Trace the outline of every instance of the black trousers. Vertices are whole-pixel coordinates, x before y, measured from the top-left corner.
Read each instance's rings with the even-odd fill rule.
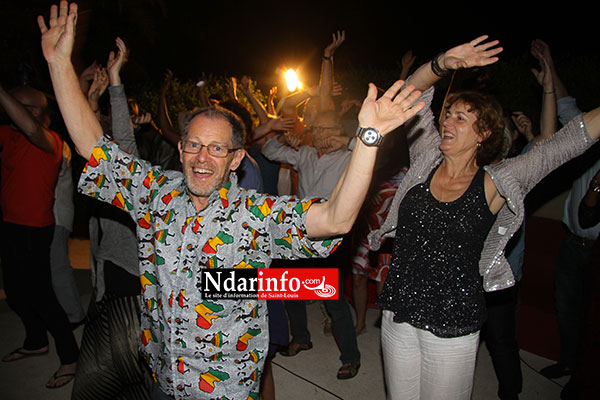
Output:
[[[516,312],[518,288],[514,286],[507,289],[486,293],[487,317],[486,323],[483,329],[484,340],[491,357],[496,376],[499,384],[498,395],[501,399],[515,398],[522,391],[522,375],[519,352],[516,337]]]
[[[3,276],[8,305],[15,311],[24,324],[26,335],[23,348],[30,350],[38,349],[49,345],[47,331],[53,336],[61,364],[68,364],[78,361],[78,347],[67,316],[57,299],[52,286],[50,260],[50,246],[53,238],[54,226],[39,228],[3,222],[2,227],[2,237],[1,252]]]
[[[95,301],[95,292],[89,306],[81,344],[81,353],[75,378],[72,395],[72,400],[95,400],[112,399],[145,400],[151,398],[152,384],[151,374],[145,361],[139,351],[140,335],[140,295],[136,296],[113,297],[108,294],[99,302]]]

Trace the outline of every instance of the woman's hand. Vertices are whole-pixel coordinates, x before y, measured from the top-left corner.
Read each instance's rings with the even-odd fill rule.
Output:
[[[503,51],[503,47],[496,47],[499,43],[498,39],[490,42],[484,42],[489,38],[486,34],[475,39],[468,43],[463,44],[446,51],[438,60],[439,65],[446,70],[456,70],[464,68],[469,68],[489,65],[499,60],[496,55]]]

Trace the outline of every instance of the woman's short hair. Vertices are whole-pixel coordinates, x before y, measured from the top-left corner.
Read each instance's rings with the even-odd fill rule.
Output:
[[[463,103],[469,107],[469,111],[475,113],[477,117],[475,129],[477,133],[483,136],[483,132],[490,131],[489,136],[483,140],[477,150],[476,159],[478,166],[484,166],[499,160],[502,154],[504,138],[504,124],[502,107],[494,97],[483,93],[472,91],[464,91],[450,94],[446,101],[446,107],[450,107],[452,104]]]

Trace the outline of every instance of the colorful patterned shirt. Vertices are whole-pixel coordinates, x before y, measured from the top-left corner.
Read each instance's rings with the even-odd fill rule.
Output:
[[[209,197],[209,205],[198,213],[185,187],[183,173],[176,171],[163,171],[122,151],[105,137],[97,144],[79,182],[79,191],[127,211],[137,223],[137,233],[139,244],[140,276],[145,304],[141,321],[141,349],[161,390],[176,398],[215,398],[240,399],[257,398],[260,373],[268,347],[267,309],[264,301],[250,300],[204,300],[198,288],[200,283],[199,273],[202,268],[267,268],[273,258],[291,259],[328,256],[339,244],[342,239],[312,240],[305,235],[305,212],[318,199],[300,200],[293,197],[274,197],[239,188],[234,173],[226,185]]]

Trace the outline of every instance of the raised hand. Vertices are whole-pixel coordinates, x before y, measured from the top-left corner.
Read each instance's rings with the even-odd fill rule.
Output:
[[[345,31],[336,31],[338,32],[332,34],[332,42],[325,48],[324,53],[324,58],[328,58],[332,57],[336,49],[344,42],[345,38]]]
[[[240,87],[243,93],[249,93],[251,89],[251,78],[245,75],[240,79]]]
[[[89,89],[88,94],[88,100],[91,104],[93,110],[97,111],[97,104],[99,99],[102,95],[108,86],[109,82],[108,74],[105,68],[99,66],[96,70],[93,81]]]
[[[270,88],[268,98],[271,99],[275,97],[277,93],[277,86],[274,86]]]
[[[270,88],[269,93],[267,99],[267,111],[269,114],[276,115],[276,112],[274,104],[274,100],[276,96],[277,92],[277,86],[274,86]]]
[[[49,64],[62,62],[63,63],[70,63],[72,51],[74,43],[78,7],[76,3],[72,3],[69,5],[67,1],[60,1],[60,10],[56,5],[52,5],[50,10],[49,29],[45,22],[43,16],[38,16],[37,21],[42,35],[41,39],[42,49],[45,59]]]
[[[161,87],[161,91],[162,93],[166,93],[166,92],[170,86],[173,76],[172,70],[166,69],[164,76],[163,82]]]
[[[116,86],[120,85],[120,70],[127,60],[128,50],[123,40],[118,37],[116,39],[116,44],[119,51],[115,54],[114,50],[109,53],[109,57],[107,63],[107,68],[111,84],[111,85]]]
[[[550,92],[554,90],[552,72],[548,63],[544,56],[538,59],[540,64],[540,71],[533,68],[531,70],[539,84],[543,87],[545,92]]]
[[[546,43],[540,39],[534,39],[531,44],[531,54],[538,59],[545,58],[547,62],[551,63],[552,59],[550,49]]]
[[[533,68],[531,70],[539,84],[543,87],[545,92],[549,92],[554,90],[552,68],[551,64],[552,60],[549,47],[546,43],[538,39],[532,41],[530,51],[533,57],[534,57],[540,62],[540,71]]]
[[[283,134],[283,138],[285,142],[286,143],[291,147],[297,150],[299,149],[302,143],[302,140],[299,135],[295,133],[292,131],[287,131]]]
[[[226,84],[226,88],[229,96],[232,100],[237,101],[238,101],[237,94],[237,80],[235,77],[231,77],[229,82],[227,83]]]
[[[525,136],[528,141],[533,141],[534,137],[532,126],[533,126],[532,121],[526,115],[521,112],[515,112],[511,117],[518,131]]]
[[[339,83],[334,81],[332,87],[331,95],[335,97],[340,96],[341,96],[343,92],[343,88]]]
[[[453,48],[445,52],[438,60],[440,66],[447,70],[457,70],[463,68],[469,68],[489,65],[498,61],[497,55],[504,50],[500,47],[495,47],[499,44],[498,40],[487,42],[488,36],[484,35],[477,38],[472,41]]]
[[[322,139],[322,145],[325,154],[333,152],[343,148],[347,148],[350,138],[346,136],[330,136]]]
[[[294,119],[292,118],[284,118],[278,117],[271,120],[270,121],[270,128],[273,130],[282,131],[286,131],[292,129],[294,124]]]
[[[387,134],[411,118],[424,108],[425,104],[424,102],[415,103],[421,95],[421,91],[415,89],[414,85],[409,85],[400,91],[405,82],[400,80],[396,82],[377,100],[377,87],[372,83],[370,83],[368,93],[364,100],[358,116],[360,127],[372,127],[376,129],[383,135]]]

